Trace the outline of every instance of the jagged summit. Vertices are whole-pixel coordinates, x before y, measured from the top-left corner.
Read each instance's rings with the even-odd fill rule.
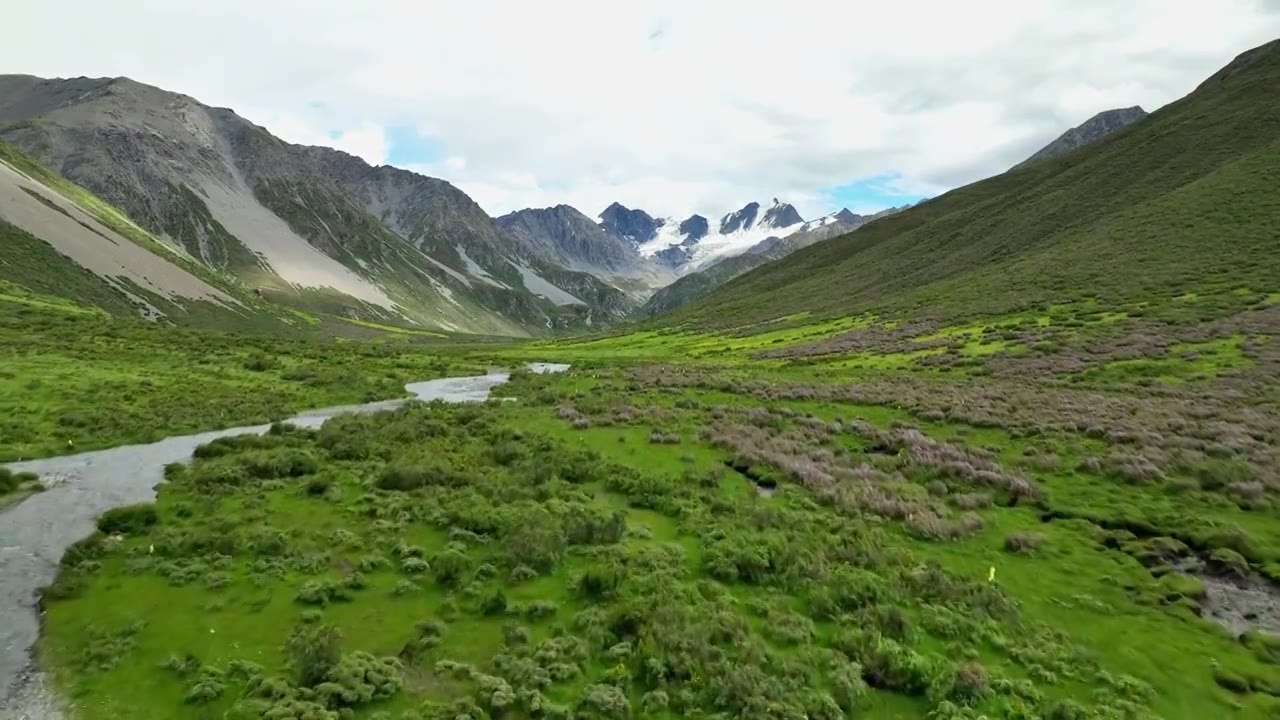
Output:
[[[1014,168],[1019,168],[1035,162],[1059,156],[1101,139],[1146,117],[1148,113],[1139,106],[1102,111],[1078,126],[1070,129]]]
[[[604,228],[633,243],[637,244],[652,240],[663,221],[656,220],[643,210],[637,209],[630,209],[615,201],[599,215],[601,224]]]
[[[587,274],[571,272],[548,255],[531,253],[500,229],[472,199],[448,182],[391,167],[372,167],[358,158],[333,149],[290,144],[228,109],[206,106],[193,98],[125,78],[45,79],[22,75],[0,75],[0,137],[60,174],[94,192],[179,253],[284,302],[314,310],[313,299],[325,295],[323,310],[367,319],[415,322],[444,330],[512,335],[544,332],[563,323],[578,324],[590,312],[598,319],[624,314],[629,304],[622,292]]]

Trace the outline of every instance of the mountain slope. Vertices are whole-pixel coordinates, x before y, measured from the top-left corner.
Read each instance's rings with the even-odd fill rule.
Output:
[[[497,218],[497,224],[531,251],[549,254],[568,267],[598,272],[623,275],[640,271],[643,265],[642,260],[631,245],[620,237],[606,231],[598,224],[574,208],[562,204],[555,207],[519,210]]]
[[[1042,161],[953,191],[828,242],[819,243],[741,276],[671,316],[669,321],[709,326],[742,325],[805,311],[829,314],[856,314],[865,310],[908,313],[918,318],[1013,312],[1073,297],[1090,296],[1113,301],[1184,293],[1190,285],[1225,285],[1269,293],[1280,287],[1280,257],[1274,251],[1274,221],[1280,214],[1274,190],[1280,182],[1280,114],[1276,113],[1275,88],[1280,86],[1280,43],[1271,43],[1244,54],[1184,98],[1165,107],[1128,131],[1108,136],[1076,152]]]
[[[721,285],[768,262],[784,257],[799,249],[852,231],[875,219],[898,212],[906,208],[891,208],[866,216],[853,213],[846,208],[837,212],[803,224],[800,229],[784,237],[770,237],[754,245],[742,254],[728,257],[700,270],[688,273],[655,293],[641,309],[642,314],[652,316],[671,311],[709,293]]]
[[[748,252],[725,259],[703,270],[692,272],[681,277],[671,284],[656,291],[640,309],[640,315],[653,316],[669,312],[709,293],[721,285],[740,275],[776,259],[772,254]]]
[[[299,318],[258,298],[239,283],[159,241],[108,204],[27,157],[12,146],[0,140],[0,300],[20,302],[32,293],[66,299],[81,307],[97,308],[115,314],[208,327],[233,328],[259,327],[279,331]]]
[[[1024,161],[1015,166],[1015,169],[1031,163],[1061,155],[1098,140],[1146,117],[1148,113],[1139,106],[1116,109],[1101,112],[1080,125],[1066,131],[1060,136]]]
[[[620,314],[627,304],[623,295],[575,275],[568,278],[605,300],[604,304],[564,308],[569,292],[528,287],[565,272],[540,259],[536,269],[468,197],[445,182],[390,169],[375,169],[335,151],[287,144],[227,109],[207,107],[190,98],[124,79],[44,80],[27,76],[0,76],[0,136],[119,208],[173,248],[234,277],[271,298],[309,309],[378,320],[401,320],[444,329],[502,334],[525,334]],[[462,255],[473,256],[475,270]]]

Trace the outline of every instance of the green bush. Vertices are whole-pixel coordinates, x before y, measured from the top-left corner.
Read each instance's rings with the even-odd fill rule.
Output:
[[[1213,678],[1218,685],[1234,693],[1243,694],[1250,692],[1250,684],[1248,680],[1240,675],[1230,670],[1220,667],[1216,667],[1213,672]]]
[[[324,625],[301,625],[294,628],[285,644],[285,653],[295,674],[297,683],[303,687],[313,687],[323,681],[340,660],[341,633],[335,627]]]
[[[1260,661],[1273,664],[1280,664],[1280,635],[1269,634],[1257,631],[1248,631],[1241,636],[1240,642],[1252,650],[1255,655]]]
[[[384,470],[378,479],[377,486],[384,490],[408,491],[429,486],[446,486],[454,484],[457,480],[456,473],[445,463],[425,463],[411,465],[403,464],[390,466]]]
[[[145,532],[158,523],[159,518],[155,503],[140,503],[111,509],[102,514],[97,521],[98,530],[105,534],[132,534]]]
[[[315,473],[320,467],[317,459],[306,451],[291,449],[279,449],[267,451],[247,453],[239,457],[239,462],[251,478],[265,479],[299,477]]]
[[[527,566],[542,572],[550,571],[558,563],[566,548],[566,539],[556,518],[540,506],[516,512],[516,520],[506,532],[505,541],[508,556],[513,566]]]

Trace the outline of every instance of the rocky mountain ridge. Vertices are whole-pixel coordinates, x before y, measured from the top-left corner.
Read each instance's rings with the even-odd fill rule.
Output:
[[[173,248],[277,301],[298,307],[375,320],[406,322],[443,330],[522,335],[623,317],[634,302],[599,278],[558,265],[552,256],[531,251],[501,230],[475,202],[449,183],[391,167],[372,167],[355,157],[327,148],[291,145],[227,109],[208,107],[189,97],[121,78],[50,79],[0,75],[0,138],[107,201]]]

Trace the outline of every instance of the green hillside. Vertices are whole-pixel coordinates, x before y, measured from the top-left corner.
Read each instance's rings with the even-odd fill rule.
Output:
[[[855,314],[866,311],[939,319],[1021,311],[1071,299],[1095,298],[1102,303],[1163,302],[1193,291],[1215,306],[1212,315],[1244,304],[1220,297],[1239,290],[1251,300],[1264,288],[1280,284],[1280,256],[1275,246],[1280,162],[1280,42],[1245,53],[1186,96],[1132,126],[1076,152],[963,187],[844,236],[818,244],[746,274],[669,319],[705,327],[749,324],[803,311],[825,314]]]

